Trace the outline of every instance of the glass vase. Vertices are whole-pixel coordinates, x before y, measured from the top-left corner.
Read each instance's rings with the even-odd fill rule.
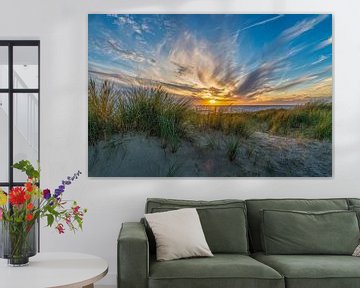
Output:
[[[28,222],[14,222],[0,221],[1,228],[0,257],[8,260],[8,266],[23,266],[28,265],[29,261],[29,257],[36,255],[37,249],[37,238],[36,236],[37,224],[30,226]]]

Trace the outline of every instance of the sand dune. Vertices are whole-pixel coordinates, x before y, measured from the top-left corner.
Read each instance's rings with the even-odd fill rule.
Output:
[[[220,133],[219,132],[204,133],[200,136],[193,136],[187,140],[182,140],[180,148],[173,154],[168,147],[162,147],[160,139],[137,133],[122,135],[118,134],[105,141],[100,141],[94,146],[89,146],[89,177],[210,177],[326,177],[332,176],[332,146],[330,141],[306,140],[289,138],[270,135],[266,133],[256,132],[248,139],[240,138],[236,156],[234,160],[230,162],[227,152],[227,143],[233,136],[225,136]]]

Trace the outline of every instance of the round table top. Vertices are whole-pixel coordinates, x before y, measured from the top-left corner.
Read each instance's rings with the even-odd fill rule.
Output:
[[[103,278],[108,273],[108,265],[105,260],[96,256],[84,254],[63,252],[65,253],[56,252],[58,253],[39,253],[35,256],[30,258],[29,265],[21,267],[8,267],[6,259],[0,259],[0,286],[8,288],[52,288],[57,287],[75,288],[87,286]]]

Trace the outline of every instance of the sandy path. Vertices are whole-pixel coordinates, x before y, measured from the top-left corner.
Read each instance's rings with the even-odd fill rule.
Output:
[[[226,143],[230,140],[230,136],[226,136],[212,131],[211,133],[201,133],[201,136],[193,136],[192,141],[183,141],[180,147],[176,153],[171,153],[168,148],[163,149],[158,138],[150,137],[140,134],[116,135],[109,140],[100,142],[95,146],[89,146],[89,177],[110,177],[130,177],[134,176],[143,177],[187,176],[192,177],[202,176],[237,177],[324,177],[331,176],[332,166],[332,149],[331,142],[295,139],[270,135],[265,133],[256,132],[248,139],[239,139],[239,147],[235,161],[230,161],[227,155]]]

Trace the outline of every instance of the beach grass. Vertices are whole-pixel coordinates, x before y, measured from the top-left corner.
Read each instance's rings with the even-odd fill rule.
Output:
[[[139,86],[118,90],[108,81],[97,83],[93,80],[89,80],[89,144],[93,145],[99,141],[106,139],[110,136],[117,133],[138,132],[161,139],[162,148],[169,148],[173,154],[180,148],[182,140],[189,140],[191,136],[205,132],[217,131],[238,140],[227,143],[228,157],[231,162],[236,158],[236,152],[240,144],[239,138],[247,139],[256,131],[287,137],[332,141],[332,105],[323,103],[312,103],[296,106],[290,109],[274,109],[251,112],[226,113],[216,110],[205,112],[196,111],[193,107],[191,100],[171,95],[160,86],[151,88]]]
[[[260,111],[251,114],[250,117],[254,119],[253,123],[256,123],[257,127],[264,132],[268,132],[277,135],[298,138],[325,140],[331,141],[332,137],[332,103],[308,103],[306,104],[297,106],[291,109],[275,109]]]
[[[240,144],[239,138],[235,137],[237,136],[233,136],[226,140],[226,153],[228,158],[231,162],[235,160],[238,154],[238,151]]]
[[[90,80],[88,87],[88,119],[89,141],[90,144],[94,144],[98,141],[105,138],[106,140],[106,136],[113,134],[116,130],[115,123],[113,120],[118,107],[116,101],[117,94],[115,89],[113,85],[109,82],[105,80],[98,88],[94,80]]]
[[[161,87],[148,88],[142,87],[131,87],[127,89],[117,90],[106,80],[97,88],[94,80],[89,80],[89,142],[93,143],[115,133],[138,132],[143,132],[150,136],[155,136],[161,138],[165,146],[169,146],[174,153],[178,148],[181,140],[186,134],[186,124],[188,116],[192,111],[190,101],[186,99],[172,96]]]
[[[194,113],[190,120],[197,129],[202,130],[211,130],[220,131],[227,135],[236,135],[245,138],[249,138],[254,131],[251,125],[252,119],[246,118],[245,114],[241,113],[225,113],[221,111],[213,110],[215,111],[211,111],[203,113]]]

